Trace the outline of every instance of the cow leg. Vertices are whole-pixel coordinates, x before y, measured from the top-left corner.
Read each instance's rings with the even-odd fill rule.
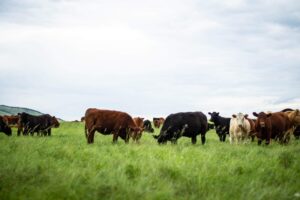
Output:
[[[128,127],[128,129],[124,131],[126,131],[125,134],[125,143],[128,144],[130,139],[130,129]]]
[[[126,133],[125,143],[128,144],[129,142],[130,137],[129,133]]]
[[[51,136],[51,128],[49,128],[48,131],[48,136]]]
[[[196,136],[193,136],[191,139],[192,144],[196,144],[197,140]]]
[[[253,135],[251,135],[251,142],[254,142],[255,136]]]
[[[234,137],[233,132],[230,132],[229,137],[230,144],[233,144],[234,140]]]
[[[89,131],[89,132],[87,140],[88,144],[90,144],[94,142],[94,138],[95,130],[93,130]]]
[[[220,133],[218,133],[219,140],[222,142],[223,138],[222,140],[222,134]]]
[[[118,131],[114,131],[116,132],[113,132],[113,143],[116,143],[118,139],[118,134],[119,136]]]
[[[226,132],[223,133],[222,142],[224,142],[226,141]]]
[[[206,141],[205,134],[206,133],[202,134],[201,135],[201,141],[203,145],[204,145]]]
[[[23,131],[23,135],[26,136],[28,133],[28,129],[25,127]]]
[[[21,135],[21,131],[23,129],[19,126],[18,125],[17,136],[20,136]]]
[[[270,132],[266,134],[266,140],[265,144],[268,145],[270,144],[271,136],[271,130]]]

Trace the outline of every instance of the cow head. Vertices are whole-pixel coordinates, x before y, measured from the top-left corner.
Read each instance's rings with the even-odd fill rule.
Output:
[[[236,119],[237,121],[238,126],[241,128],[243,127],[244,121],[248,116],[249,115],[245,115],[241,113],[236,114],[238,115],[233,114],[232,117]]]
[[[166,129],[163,127],[158,136],[154,136],[155,139],[157,139],[157,142],[160,144],[164,144],[168,142],[166,141],[171,141],[172,143],[176,143],[177,139],[183,135],[185,131],[188,127],[188,124],[185,124],[180,127],[174,127],[170,126]]]
[[[160,128],[160,126],[164,123],[165,119],[161,117],[159,118],[155,118],[154,116],[153,120],[153,124],[155,126],[153,127]]]
[[[60,124],[56,117],[54,115],[51,119],[51,125],[56,128],[57,128],[61,125]]]
[[[130,134],[133,140],[137,142],[138,142],[141,137],[142,137],[142,133],[144,130],[145,129],[137,126],[135,127],[130,128],[131,132],[131,134]]]
[[[9,128],[8,123],[7,125],[3,119],[4,118],[0,116],[0,131],[5,133],[7,136],[11,136],[12,135],[12,131],[10,127]]]
[[[214,122],[218,121],[219,116],[219,112],[212,112],[214,113],[209,112],[208,114],[211,116],[210,121],[216,123]]]
[[[163,144],[167,143],[167,141],[171,139],[171,136],[168,132],[168,130],[161,130],[159,135],[153,135],[154,139],[156,139],[159,144]]]
[[[269,121],[269,117],[272,116],[272,113],[267,113],[261,112],[258,114],[255,112],[253,112],[253,114],[256,118],[257,117],[256,123],[256,127],[257,129],[264,128],[267,126],[267,122]]]

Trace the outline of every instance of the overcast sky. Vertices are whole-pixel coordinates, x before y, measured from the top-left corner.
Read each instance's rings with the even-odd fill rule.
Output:
[[[67,120],[79,119],[88,107],[93,107],[125,111],[134,116],[162,116],[181,111],[202,111],[206,114],[210,111],[219,111],[220,115],[227,116],[239,112],[249,113],[265,110],[277,111],[287,107],[300,108],[300,0],[294,0],[228,0],[224,1],[168,0],[153,0],[149,1],[131,0],[88,0],[0,0],[0,104],[33,108],[42,112],[51,114]]]

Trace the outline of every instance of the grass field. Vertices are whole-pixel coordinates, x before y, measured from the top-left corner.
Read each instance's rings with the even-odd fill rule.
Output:
[[[0,200],[19,199],[37,200],[52,199],[157,199],[254,199],[300,199],[300,142],[293,139],[288,146],[283,146],[273,143],[269,146],[259,146],[255,143],[244,145],[230,145],[228,141],[224,143],[219,142],[214,131],[207,132],[207,142],[203,147],[199,137],[196,145],[191,144],[190,139],[180,138],[177,145],[158,145],[149,133],[144,133],[140,144],[126,144],[119,138],[118,144],[112,144],[112,136],[104,136],[96,133],[95,144],[87,145],[83,129],[83,123],[70,123],[66,122],[61,124],[60,129],[53,129],[52,137],[17,137],[15,129],[12,138],[0,133]]]

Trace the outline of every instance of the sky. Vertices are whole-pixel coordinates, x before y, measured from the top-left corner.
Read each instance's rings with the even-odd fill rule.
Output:
[[[106,1],[98,0],[0,0],[0,104],[32,108],[68,120],[77,120],[84,115],[86,109],[91,107],[124,111],[133,116],[141,116],[147,118],[166,116],[172,113],[191,111],[201,111],[208,116],[208,112],[217,111],[223,116],[228,117],[237,112],[249,113],[264,111],[277,111],[286,108],[300,108],[300,0],[228,0],[224,1],[210,0],[203,1],[189,0],[153,0],[149,1],[129,0],[115,0]]]

